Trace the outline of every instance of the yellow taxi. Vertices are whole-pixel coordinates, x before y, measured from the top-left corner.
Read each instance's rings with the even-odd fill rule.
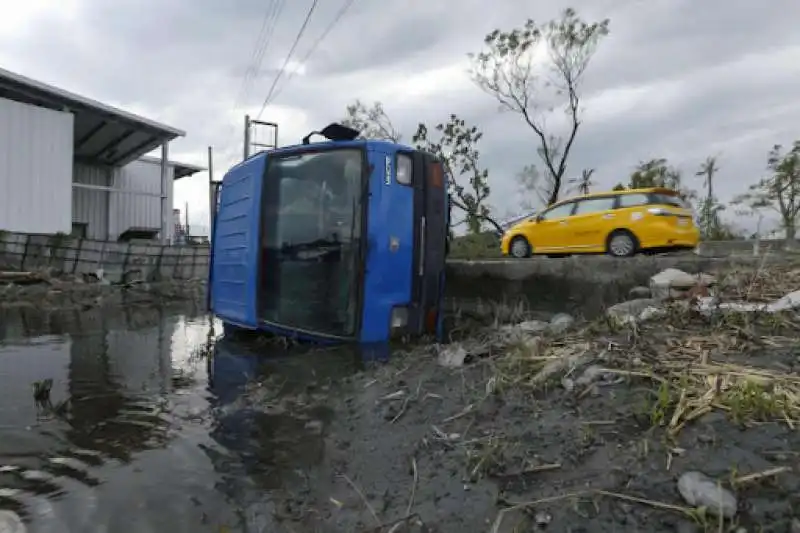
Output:
[[[596,193],[566,199],[554,204],[535,216],[514,225],[505,232],[501,240],[501,250],[504,255],[521,258],[537,254],[553,256],[593,253],[606,253],[613,256],[624,257],[632,256],[639,252],[695,248],[700,241],[700,233],[694,221],[692,210],[676,191],[664,188],[647,188]]]

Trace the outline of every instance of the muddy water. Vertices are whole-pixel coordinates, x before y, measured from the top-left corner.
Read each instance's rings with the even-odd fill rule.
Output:
[[[323,428],[342,426],[343,411],[324,398],[335,397],[337,384],[371,363],[348,349],[289,353],[277,346],[249,347],[213,339],[222,329],[197,309],[169,311],[127,309],[114,312],[100,311],[44,313],[29,309],[0,313],[0,510],[10,510],[22,517],[30,531],[42,533],[97,532],[129,533],[175,531],[241,532],[284,531],[274,517],[292,515],[292,499],[310,490],[315,469],[327,470],[345,453],[323,437]],[[487,299],[505,291],[483,285],[477,293],[466,293],[455,304],[460,306]],[[555,292],[535,302],[542,316],[565,310]],[[242,404],[242,392],[260,383],[261,405]],[[34,391],[48,388],[49,394],[36,399]]]
[[[355,371],[361,363],[350,354],[329,352],[312,363],[301,354],[287,362],[273,347],[269,360],[221,347],[216,358],[205,356],[210,321],[202,316],[138,311],[113,316],[65,315],[44,317],[34,313],[0,316],[0,487],[0,508],[18,512],[33,532],[82,532],[245,531],[262,531],[272,513],[268,492],[302,481],[295,472],[318,460],[322,450],[319,441],[309,438],[308,423],[285,414],[255,416],[229,407],[242,387],[253,375],[280,374],[283,388],[288,392],[304,386],[313,372],[334,378]],[[36,402],[33,389],[51,380],[49,398]],[[315,415],[322,420],[333,415],[323,409]]]

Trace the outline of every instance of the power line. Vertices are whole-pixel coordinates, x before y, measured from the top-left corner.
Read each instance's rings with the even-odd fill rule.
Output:
[[[244,76],[240,89],[234,102],[234,110],[238,107],[244,97],[245,101],[249,90],[249,84],[257,74],[261,67],[264,55],[271,39],[278,20],[285,4],[285,0],[272,0],[269,7],[265,12],[259,33],[251,57],[250,62]]]
[[[256,39],[247,69],[243,77],[241,85],[233,103],[232,111],[236,111],[243,102],[246,102],[254,79],[260,70],[265,53],[272,39],[276,26],[285,6],[285,0],[271,0],[264,13],[258,35]],[[225,144],[229,144],[234,137],[237,130],[233,124],[230,124],[228,130],[228,139]]]
[[[309,49],[305,56],[301,59],[300,64],[305,65],[310,57],[333,29],[341,20],[355,1],[356,0],[345,0],[344,5],[340,8],[335,17]],[[289,73],[283,86],[274,94],[274,99],[278,96],[297,72],[297,70]]]
[[[247,68],[243,77],[241,85],[235,101],[234,107],[238,107],[238,103],[245,91],[248,82],[257,69],[256,62],[265,37],[267,28],[270,21],[274,15],[277,2],[272,0],[264,14],[259,32],[254,45]]]
[[[310,19],[318,3],[318,0],[314,0],[306,15],[305,19],[285,60],[279,72],[278,72],[257,116],[259,120],[272,96],[276,86],[285,71],[286,67],[291,59],[293,53],[304,33]]]

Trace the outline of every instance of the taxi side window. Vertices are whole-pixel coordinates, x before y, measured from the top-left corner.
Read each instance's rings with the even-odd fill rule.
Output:
[[[559,205],[545,212],[541,216],[541,220],[549,220],[567,217],[571,216],[574,206],[574,202],[570,202],[568,203]]]
[[[647,205],[651,202],[648,196],[644,194],[640,194],[624,194],[618,196],[618,209],[636,207]]]
[[[611,210],[614,208],[614,197],[602,197],[600,198],[590,198],[582,200],[577,203],[577,207],[574,214],[577,215],[583,215],[599,213]]]

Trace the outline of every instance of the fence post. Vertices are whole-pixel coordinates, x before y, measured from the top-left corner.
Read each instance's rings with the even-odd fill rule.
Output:
[[[162,273],[161,269],[163,256],[164,252],[164,245],[159,245],[159,251],[157,255],[156,266],[157,278],[155,278],[161,280]]]
[[[122,268],[121,279],[125,279],[128,267],[129,259],[131,251],[131,244],[132,243],[128,242],[126,248],[123,261]]]
[[[178,275],[181,261],[181,255],[182,247],[179,246],[174,248],[177,252],[177,256],[172,254],[173,260],[174,261],[172,277],[174,279],[179,279]],[[173,247],[169,247],[172,249]]]
[[[20,271],[24,271],[28,253],[30,240],[30,235],[25,234],[25,241],[22,258],[20,267]]]
[[[72,273],[75,274],[81,261],[81,255],[83,246],[84,238],[78,238],[78,246],[76,250],[76,254],[73,262],[73,266]]]

